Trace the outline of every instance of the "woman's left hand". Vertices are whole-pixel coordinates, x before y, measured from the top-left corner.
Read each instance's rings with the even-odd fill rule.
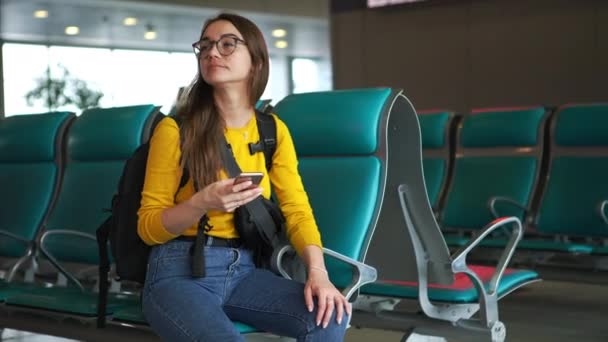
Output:
[[[328,275],[324,269],[316,268],[311,268],[304,289],[305,302],[309,311],[312,312],[314,308],[314,301],[313,297],[316,297],[318,304],[318,308],[316,320],[316,325],[323,324],[323,328],[327,327],[329,323],[334,310],[336,311],[336,321],[340,325],[345,311],[350,317],[351,313],[351,305],[342,294],[335,287],[329,280]]]

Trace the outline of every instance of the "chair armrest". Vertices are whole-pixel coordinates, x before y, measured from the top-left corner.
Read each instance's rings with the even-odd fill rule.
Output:
[[[607,212],[608,206],[608,200],[602,200],[604,201],[600,202],[598,206],[599,214],[605,224],[608,225],[608,216]]]
[[[346,256],[327,248],[323,248],[322,250],[324,254],[339,260],[353,267],[354,271],[353,278],[350,283],[342,292],[348,301],[352,295],[363,285],[374,282],[377,278],[377,272],[375,268],[365,264]],[[296,253],[294,248],[290,245],[284,245],[279,250],[274,253],[272,263],[273,268],[277,270],[282,276],[288,279],[292,279],[287,272],[282,266],[282,258],[288,253]]]
[[[27,251],[25,255],[18,259],[16,263],[12,266],[5,279],[7,282],[11,282],[14,278],[16,273],[22,264],[35,255],[35,250],[36,246],[34,241],[26,239],[11,232],[4,230],[0,229],[0,236],[8,237],[14,240],[27,246]]]
[[[466,261],[469,252],[474,248],[487,236],[497,229],[509,224],[513,224],[513,231],[508,243],[503,252],[499,260],[494,274],[491,279],[487,294],[495,295],[500,280],[506,268],[514,253],[516,247],[523,235],[523,230],[521,222],[517,217],[505,217],[497,219],[490,223],[475,236],[464,246],[453,255],[452,270],[455,272],[464,273],[468,275],[474,283],[484,290],[483,282],[479,279],[475,273],[468,268]]]
[[[497,202],[500,202],[509,204],[517,208],[523,210],[525,214],[526,213],[528,212],[528,208],[519,202],[509,197],[499,196],[494,196],[489,199],[487,205],[494,218],[497,219],[504,216],[498,214],[495,207]]]
[[[40,250],[43,254],[51,263],[54,267],[71,281],[83,291],[84,291],[84,287],[80,281],[59,264],[55,257],[46,249],[45,245],[47,240],[49,236],[55,235],[59,235],[78,236],[78,237],[92,240],[96,242],[97,241],[96,237],[90,234],[85,233],[71,230],[54,230],[50,231],[46,231],[42,236],[40,240]]]

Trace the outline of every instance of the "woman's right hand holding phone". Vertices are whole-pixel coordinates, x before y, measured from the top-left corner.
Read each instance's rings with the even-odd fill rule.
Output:
[[[234,178],[217,181],[196,192],[189,201],[192,206],[205,211],[214,210],[229,212],[233,212],[238,207],[250,202],[262,194],[263,189],[255,185],[249,180],[236,184]]]

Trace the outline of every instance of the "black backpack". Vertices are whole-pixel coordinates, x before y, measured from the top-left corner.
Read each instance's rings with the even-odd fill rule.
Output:
[[[138,210],[140,206],[142,189],[144,184],[145,172],[149,148],[149,141],[140,145],[126,163],[119,181],[117,192],[113,197],[110,210],[111,214],[96,231],[99,254],[99,275],[100,283],[98,307],[98,319],[97,323],[99,327],[105,326],[106,306],[109,282],[110,261],[108,249],[109,242],[112,258],[116,266],[117,280],[126,280],[143,284],[146,276],[148,258],[151,248],[142,241],[137,232]],[[266,167],[269,172],[272,166],[272,157],[276,148],[276,123],[273,117],[267,113],[273,110],[271,106],[266,105],[263,112],[256,110],[256,117],[260,140],[257,144],[250,144],[250,153],[264,152]],[[182,188],[187,182],[189,177],[188,172],[184,170],[178,190]],[[180,122],[177,117],[173,117],[179,126]],[[154,123],[154,127],[160,120],[162,116]]]

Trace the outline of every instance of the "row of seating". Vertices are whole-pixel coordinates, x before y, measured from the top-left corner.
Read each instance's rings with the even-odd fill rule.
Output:
[[[423,142],[425,179],[430,200],[450,245],[461,247],[480,226],[498,216],[517,216],[524,222],[526,233],[518,248],[539,251],[549,251],[579,254],[606,255],[608,251],[608,224],[606,206],[608,198],[608,183],[604,182],[608,170],[608,104],[571,104],[552,109],[541,106],[476,110],[463,117],[451,111],[422,111],[420,115]],[[505,237],[497,236],[482,243],[486,247],[505,246]]]
[[[409,101],[398,89],[375,88],[290,95],[276,104],[275,111],[290,129],[298,154],[300,171],[321,231],[331,279],[356,304],[355,316],[364,312],[386,315],[392,308],[377,304],[376,298],[416,299],[426,316],[403,320],[404,332],[429,320],[460,326],[464,333],[482,333],[497,341],[504,340],[505,329],[498,317],[498,299],[517,288],[538,280],[536,272],[506,268],[523,231],[518,217],[505,218],[488,223],[477,238],[472,240],[460,251],[451,255],[435,219],[424,183],[421,140],[417,114]],[[85,272],[93,267],[94,274],[99,263],[94,231],[104,220],[125,161],[140,144],[148,140],[155,124],[164,116],[152,105],[117,108],[87,110],[77,117],[69,113],[15,116],[0,120],[0,188],[7,190],[0,199],[0,254],[19,258],[0,286],[0,326],[22,326],[24,321],[31,322],[30,330],[39,330],[50,317],[65,325],[65,336],[96,341],[112,328],[148,330],[137,293],[125,291],[116,282],[107,304],[107,329],[96,329],[98,299],[97,286]],[[466,256],[485,236],[502,227],[512,228],[511,242],[504,250],[504,256],[496,268],[467,266]],[[24,283],[14,281],[19,267],[37,264],[36,257],[49,261],[58,269],[58,280],[51,286],[29,275]],[[242,333],[254,333],[256,329],[234,322]],[[19,249],[7,238],[22,241],[25,248]],[[75,264],[80,266],[81,273],[72,272]]]

